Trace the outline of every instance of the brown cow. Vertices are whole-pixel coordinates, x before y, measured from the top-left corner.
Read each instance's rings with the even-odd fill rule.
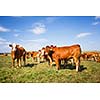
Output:
[[[76,71],[80,70],[79,69],[80,64],[80,60],[81,50],[80,45],[76,44],[78,45],[67,46],[61,47],[56,47],[52,46],[52,47],[47,46],[44,50],[46,55],[48,54],[50,56],[48,56],[50,60],[50,64],[52,64],[52,60],[54,60],[56,64],[56,69],[59,70],[60,68],[60,64],[61,60],[65,60],[68,59],[66,60],[73,58],[74,62],[76,65]]]
[[[40,51],[42,50],[37,51],[27,52],[27,58],[30,58],[30,55],[33,59],[33,61],[35,61],[39,63],[40,63],[40,60],[43,61],[43,54],[45,54]]]
[[[82,55],[81,53],[80,59],[83,60],[87,60],[87,55],[88,54],[84,53]]]
[[[27,52],[26,53],[26,57],[28,60],[31,56],[31,52],[29,51]]]
[[[58,46],[54,46],[52,45],[50,46],[46,46],[45,48],[43,47],[41,51],[45,53],[44,55],[44,59],[46,59],[47,60],[49,65],[52,66],[52,62],[54,61],[52,57],[52,53],[51,49],[53,49],[57,47]],[[64,64],[65,67],[68,62],[71,64],[73,64],[73,59],[62,59],[60,63],[62,63]]]
[[[11,52],[12,62],[12,66],[15,66],[15,61],[17,58],[17,66],[22,66],[22,62],[21,59],[23,56],[24,65],[25,67],[26,62],[25,55],[26,57],[26,52],[24,48],[19,45],[17,45],[15,43],[11,44],[8,46],[12,48]],[[20,64],[19,62],[20,60]]]
[[[38,51],[33,51],[32,53],[31,51],[31,56],[33,59],[33,60],[38,62],[39,64],[40,62],[40,56],[39,58],[40,55]]]
[[[86,60],[90,60],[97,61],[97,60],[99,57],[99,53],[97,52],[86,52],[85,54],[85,58]]]
[[[52,66],[52,62],[54,61],[52,58],[52,52],[51,50],[50,52],[51,48],[55,48],[57,46],[50,45],[52,46],[47,46],[42,48],[41,53],[45,60],[47,60],[49,65]]]

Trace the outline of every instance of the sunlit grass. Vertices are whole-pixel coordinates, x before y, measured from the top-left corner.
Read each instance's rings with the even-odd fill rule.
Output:
[[[64,69],[62,68],[58,71],[57,72],[55,66],[54,66],[51,68],[49,67],[47,62],[38,64],[36,62],[32,62],[32,59],[28,59],[27,62],[27,66],[26,66],[22,68],[11,68],[11,57],[9,56],[0,56],[0,82],[13,83],[90,83],[90,82],[94,83],[96,82],[100,82],[100,63],[98,63],[91,61],[82,61],[80,66],[84,68],[80,71],[82,72],[76,72],[75,69],[72,69],[68,68],[68,66]]]

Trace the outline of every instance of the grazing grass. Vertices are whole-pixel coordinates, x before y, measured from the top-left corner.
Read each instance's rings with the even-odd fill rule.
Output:
[[[76,72],[74,67],[70,65],[67,65],[65,69],[62,68],[63,66],[61,68],[59,71],[56,71],[55,66],[54,64],[52,68],[49,67],[47,62],[42,63],[38,64],[36,62],[32,62],[32,59],[28,59],[27,62],[27,66],[26,66],[22,68],[12,68],[11,65],[11,57],[9,56],[0,56],[0,82],[3,83],[95,83],[100,82],[100,63],[98,63],[91,61],[81,61],[81,70],[80,72]]]

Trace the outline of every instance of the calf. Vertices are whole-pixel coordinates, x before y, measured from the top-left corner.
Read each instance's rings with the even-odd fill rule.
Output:
[[[8,46],[12,48],[11,52],[12,62],[12,66],[15,66],[15,61],[17,58],[17,66],[22,66],[22,62],[21,58],[23,57],[24,65],[25,67],[26,61],[26,57],[25,59],[26,53],[26,52],[24,48],[19,45],[17,45],[14,43],[12,44],[11,44]],[[20,62],[20,63],[19,64],[19,62]]]
[[[34,52],[31,52],[31,56],[33,59],[35,61],[39,63],[40,63],[40,52],[36,51],[32,51]]]
[[[27,52],[27,58],[29,59],[31,57],[34,59],[32,60],[39,63],[41,63],[39,62],[44,60],[44,56],[42,55],[45,54],[40,51],[42,50],[37,51]]]

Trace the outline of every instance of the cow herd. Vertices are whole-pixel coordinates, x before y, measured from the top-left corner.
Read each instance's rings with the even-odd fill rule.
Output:
[[[48,61],[49,66],[51,67],[54,61],[56,65],[56,69],[59,70],[61,65],[62,60],[64,63],[64,65],[68,63],[68,61],[71,61],[72,64],[75,64],[76,68],[76,71],[79,71],[80,69],[80,60],[92,60],[98,62],[100,62],[100,53],[98,52],[87,52],[83,53],[81,52],[81,48],[79,44],[77,44],[69,46],[65,46],[59,47],[51,45],[52,46],[47,46],[40,49],[42,50],[36,51],[32,51],[28,52],[21,46],[14,43],[12,44],[10,44],[9,47],[13,48],[11,49],[12,65],[14,68],[15,64],[15,60],[17,60],[17,67],[22,66],[22,65],[25,66],[26,64],[26,58],[28,58],[32,57],[33,59],[34,60],[38,62],[36,63],[40,63],[40,61],[45,62],[43,61]],[[22,61],[23,58],[23,63]]]
[[[81,58],[79,59],[84,60],[89,61],[87,60],[93,61],[100,62],[100,53],[98,52],[85,52],[81,54]]]

